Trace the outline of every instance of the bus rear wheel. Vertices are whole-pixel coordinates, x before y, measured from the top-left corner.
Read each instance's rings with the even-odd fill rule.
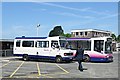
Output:
[[[85,62],[89,62],[90,61],[90,57],[88,55],[84,55],[84,60]]]
[[[56,56],[55,62],[59,63],[62,62],[62,59],[59,55],[57,58]]]
[[[23,55],[23,60],[25,61],[29,60],[29,59],[28,55]]]

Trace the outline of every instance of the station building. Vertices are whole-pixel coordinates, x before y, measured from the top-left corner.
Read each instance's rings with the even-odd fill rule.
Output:
[[[77,30],[73,30],[71,31],[72,37],[78,38],[76,37],[81,38],[89,38],[98,37],[111,36],[112,32],[103,30],[93,29],[75,29]]]
[[[9,56],[13,55],[13,48],[14,40],[12,39],[0,39],[0,56]]]

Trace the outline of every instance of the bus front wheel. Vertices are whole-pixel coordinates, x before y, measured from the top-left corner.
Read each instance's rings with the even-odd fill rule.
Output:
[[[23,60],[26,61],[29,59],[28,55],[23,55]]]
[[[56,57],[56,58],[55,62],[59,63],[62,62],[62,58],[60,56]]]

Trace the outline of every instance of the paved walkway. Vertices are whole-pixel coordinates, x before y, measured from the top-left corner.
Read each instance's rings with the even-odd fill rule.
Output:
[[[12,59],[21,58],[23,57],[21,57],[12,56],[10,57],[0,57],[0,61],[8,61]]]

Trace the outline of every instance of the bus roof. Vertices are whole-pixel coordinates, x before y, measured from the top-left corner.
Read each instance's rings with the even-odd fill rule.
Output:
[[[67,38],[68,41],[73,40],[90,40],[92,38]]]
[[[110,37],[106,36],[108,37],[100,37],[88,38],[67,38],[68,41],[73,41],[86,40],[106,40],[106,38],[112,38]]]
[[[58,36],[48,37],[29,37],[24,36],[20,37],[16,37],[15,39],[56,39],[54,40],[58,39],[62,39],[66,38],[62,36]]]
[[[14,39],[46,39],[48,37],[27,37],[23,36],[21,37],[17,37]]]

